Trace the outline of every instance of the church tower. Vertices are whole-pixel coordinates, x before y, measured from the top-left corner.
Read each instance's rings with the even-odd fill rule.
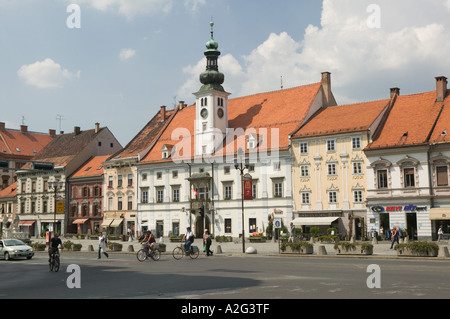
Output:
[[[206,70],[200,76],[200,81],[203,85],[198,92],[194,94],[196,98],[196,136],[195,155],[197,156],[214,154],[217,147],[221,145],[224,138],[225,138],[228,126],[228,97],[230,94],[225,91],[222,85],[225,79],[224,74],[219,72],[218,65],[218,59],[221,53],[218,50],[219,45],[214,39],[214,23],[211,21],[211,38],[206,44],[206,48],[205,55],[207,59],[207,63]]]

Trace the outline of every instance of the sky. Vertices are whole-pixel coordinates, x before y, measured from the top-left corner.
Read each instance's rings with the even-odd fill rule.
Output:
[[[84,130],[93,129],[96,122],[108,127],[124,147],[164,105],[171,110],[180,100],[192,105],[195,101],[193,93],[200,89],[199,75],[206,68],[205,45],[210,37],[210,21],[214,22],[214,37],[220,49],[219,69],[225,76],[224,88],[233,98],[282,89],[320,82],[322,72],[332,72],[332,90],[339,105],[389,98],[389,88],[399,87],[402,95],[436,90],[435,76],[450,76],[450,0],[315,0],[105,0],[0,0],[0,121],[5,122],[7,128],[18,129],[22,123],[31,131],[47,133],[49,129],[71,133],[75,125]]]

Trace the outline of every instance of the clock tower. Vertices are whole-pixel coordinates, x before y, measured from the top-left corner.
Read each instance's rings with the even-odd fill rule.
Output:
[[[207,49],[204,53],[207,59],[207,63],[206,70],[200,76],[200,81],[203,85],[198,92],[194,94],[196,98],[196,118],[195,133],[196,137],[195,154],[197,156],[214,154],[217,146],[221,146],[226,134],[228,126],[228,96],[231,94],[226,92],[222,86],[224,82],[224,74],[219,72],[218,67],[218,58],[221,54],[218,50],[219,45],[214,39],[214,23],[211,21],[211,38],[206,44]]]

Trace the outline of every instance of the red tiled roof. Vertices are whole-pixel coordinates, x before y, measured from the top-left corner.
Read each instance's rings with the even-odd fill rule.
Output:
[[[366,149],[386,148],[418,145],[428,143],[428,139],[442,107],[443,102],[436,102],[436,91],[404,96],[398,96],[389,114],[381,132],[374,142],[368,145]]]
[[[430,139],[430,143],[439,143],[450,142],[450,96],[448,96],[445,100],[444,106]]]
[[[321,83],[318,83],[299,87],[266,93],[257,94],[228,100],[228,118],[229,128],[236,129],[254,129],[256,133],[263,137],[263,148],[268,146],[275,146],[272,140],[272,133],[279,134],[279,139],[278,144],[280,150],[288,148],[289,144],[289,135],[297,129],[308,114],[314,100],[319,93],[321,88]],[[161,150],[164,144],[168,144],[175,145],[181,141],[181,137],[177,134],[174,141],[171,138],[173,133],[179,133],[189,140],[191,147],[191,154],[178,154],[184,158],[182,159],[191,158],[194,153],[195,140],[194,135],[195,131],[196,107],[193,105],[182,109],[178,112],[153,148],[148,155],[143,158],[142,162],[169,161],[172,159],[164,160],[161,159]],[[235,147],[230,148],[224,143],[222,152],[226,155],[226,149],[232,149],[234,154],[237,150],[237,139],[235,138],[232,143],[234,143]]]
[[[90,159],[75,172],[71,177],[77,178],[81,177],[98,176],[102,175],[104,171],[103,166],[103,162],[105,162],[111,155],[110,153],[109,155],[103,156],[97,156],[93,157]]]
[[[0,129],[0,156],[5,155],[5,157],[10,156],[15,156],[34,157],[38,153],[48,144],[54,139],[54,136],[50,136],[49,134],[39,133],[27,131],[28,132],[23,132],[19,130],[7,129]]]
[[[175,112],[175,110],[165,110],[165,117],[163,121],[160,111],[152,120],[147,123],[143,129],[120,151],[112,156],[111,159],[121,159],[133,157],[137,156],[141,152],[145,151],[152,143],[166,124],[169,119]]]
[[[389,105],[390,99],[383,100],[361,103],[329,107],[324,109],[315,116],[294,134],[293,137],[294,138],[329,135],[351,132],[364,131],[368,130],[370,127],[383,111]]]
[[[2,190],[0,190],[0,198],[12,198],[16,196],[17,192],[17,180],[16,182],[6,188]]]

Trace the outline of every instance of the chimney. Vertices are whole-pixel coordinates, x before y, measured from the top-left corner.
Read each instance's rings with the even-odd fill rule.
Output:
[[[161,113],[161,120],[162,118],[161,122],[164,122],[165,121],[166,113],[166,106],[161,106],[160,115]]]
[[[20,130],[22,133],[26,133],[28,131],[28,127],[25,125],[21,125],[20,128]]]
[[[76,136],[80,134],[80,127],[76,126],[74,128],[74,135]]]
[[[185,107],[185,102],[183,101],[179,101],[178,107],[180,111],[181,110]]]
[[[100,124],[98,122],[96,123],[95,124],[95,133],[97,134],[98,133],[100,128]]]
[[[51,136],[55,136],[56,134],[56,130],[52,129],[49,129],[49,135]]]
[[[438,77],[436,77],[436,89],[437,97],[436,101],[439,102],[445,101],[443,100],[445,99],[447,92],[447,86],[448,82],[446,77],[442,76]]]
[[[5,124],[5,122],[0,122],[0,130],[5,130],[6,129]]]
[[[396,94],[397,96],[400,95],[400,88],[391,88],[390,91],[390,96],[391,100]]]
[[[322,75],[322,85],[324,96],[324,105],[328,107],[329,106],[333,106],[337,105],[336,101],[335,101],[331,91],[331,73],[329,72],[323,72]]]

